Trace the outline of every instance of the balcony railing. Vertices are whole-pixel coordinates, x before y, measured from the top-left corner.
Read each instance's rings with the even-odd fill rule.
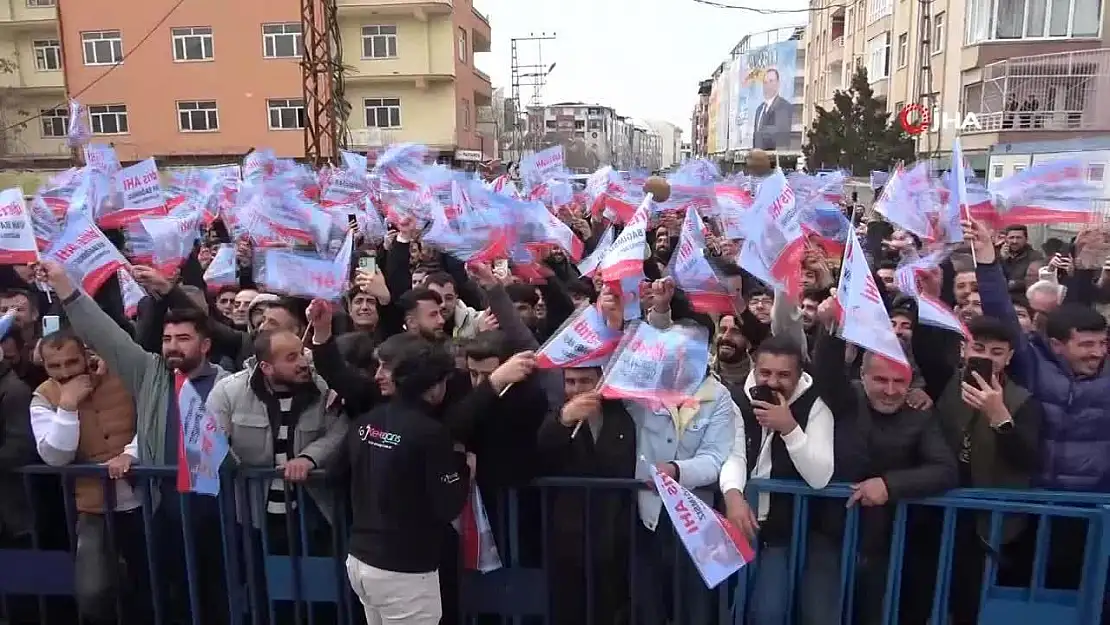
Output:
[[[982,85],[968,87],[967,108],[976,113],[982,131],[1069,131],[1110,130],[1110,110],[1103,105],[1110,90],[1110,49],[1102,49],[1011,58],[984,66]]]
[[[348,143],[351,148],[363,148],[384,147],[397,142],[398,138],[398,131],[389,129],[373,128],[357,128],[348,131]]]

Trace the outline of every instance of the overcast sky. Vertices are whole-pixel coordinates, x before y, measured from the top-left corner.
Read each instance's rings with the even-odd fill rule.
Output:
[[[687,0],[475,0],[475,6],[489,17],[492,30],[492,52],[478,55],[477,66],[491,75],[494,87],[504,87],[507,99],[510,95],[511,39],[545,32],[558,34],[555,41],[542,43],[543,65],[558,64],[549,77],[544,93],[544,102],[581,101],[614,107],[620,114],[643,119],[663,119],[676,124],[689,136],[690,117],[696,98],[698,82],[711,74],[744,35],[782,26],[805,22],[805,13],[763,15],[747,11],[716,8]],[[536,45],[521,41],[518,48],[522,64],[539,64]],[[772,4],[777,8],[804,8],[807,0],[786,0]],[[769,6],[760,0],[721,0],[724,4]],[[522,92],[522,98],[527,102],[532,93]]]

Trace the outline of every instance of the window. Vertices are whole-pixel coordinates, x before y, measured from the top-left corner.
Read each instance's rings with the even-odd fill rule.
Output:
[[[32,43],[35,57],[35,66],[37,71],[56,71],[61,69],[61,55],[60,42],[57,40],[37,40]]]
[[[937,54],[943,51],[945,43],[945,13],[942,12],[935,15],[933,19],[932,42],[932,53]]]
[[[1096,182],[1100,183],[1104,181],[1105,171],[1105,164],[1099,164],[1093,163],[1088,165],[1087,174],[1087,178],[1089,182]]]
[[[362,27],[362,58],[369,59],[397,58],[397,27],[393,25],[371,25]]]
[[[281,24],[263,24],[264,52],[264,58],[300,58],[302,54],[302,28],[300,23],[285,23]]]
[[[201,61],[213,59],[213,41],[212,28],[208,27],[186,27],[171,29],[174,52],[174,60],[179,62],[188,61]]]
[[[548,129],[556,129],[556,121],[554,120],[546,120],[545,123],[545,127]]]
[[[127,106],[119,104],[117,105],[109,105],[89,106],[89,115],[93,134],[124,134],[129,132]]]
[[[967,0],[965,43],[972,44],[993,40],[1009,40],[1026,38],[1099,37],[1101,33],[1101,0]]]
[[[849,33],[853,30],[854,18],[854,8],[849,7],[846,12],[845,29],[845,33]]]
[[[890,46],[890,33],[886,32],[868,41],[868,65],[867,69],[868,77],[870,81],[886,78],[889,74]]]
[[[108,65],[121,63],[123,59],[122,44],[122,38],[119,30],[113,31],[97,31],[81,33],[85,65]]]
[[[219,130],[217,105],[215,101],[189,101],[176,103],[179,119],[179,128],[181,132],[207,132]]]
[[[1004,166],[1001,164],[995,164],[992,168],[992,179],[1001,179],[1004,175]]]
[[[1027,168],[1024,164],[1016,164],[1013,168],[1013,173],[1016,174],[1022,172]]]
[[[269,129],[274,130],[290,130],[303,129],[305,125],[305,104],[303,99],[276,99],[267,101],[269,120]]]
[[[43,137],[65,138],[68,131],[69,114],[67,108],[57,108],[40,110],[40,117]]]
[[[899,36],[897,54],[897,64],[899,68],[906,67],[908,60],[908,33],[904,33]]]
[[[30,8],[47,8],[56,6],[56,0],[27,0],[26,6]]]
[[[467,50],[467,36],[465,28],[460,27],[458,30],[458,58],[460,62],[466,63],[468,59]]]
[[[399,128],[401,124],[401,113],[400,100],[396,98],[373,98],[364,100],[364,104],[367,127],[388,128]]]
[[[471,126],[471,118],[470,101],[467,99],[462,99],[463,119],[463,126],[464,130],[469,130]]]

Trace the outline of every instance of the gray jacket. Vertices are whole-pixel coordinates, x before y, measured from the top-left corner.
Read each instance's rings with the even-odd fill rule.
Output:
[[[258,369],[253,367],[229,376],[217,382],[206,402],[206,407],[228,434],[232,456],[240,465],[250,467],[274,467],[274,437],[267,407],[251,385],[252,377]],[[329,390],[325,382],[314,374],[313,379],[320,396],[305,408],[298,416],[293,436],[293,452],[295,456],[306,456],[314,462],[317,468],[325,468],[335,455],[346,435],[347,423],[336,410],[328,408]],[[252,524],[257,528],[265,515],[266,498],[270,485],[269,480],[253,480],[248,483]],[[334,521],[334,497],[320,484],[308,483],[305,488],[330,523]],[[242,499],[242,493],[237,489],[236,496],[237,518],[243,522],[246,507]]]

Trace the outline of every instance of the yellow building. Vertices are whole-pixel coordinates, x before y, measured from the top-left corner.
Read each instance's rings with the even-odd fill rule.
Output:
[[[68,114],[65,105],[65,84],[57,14],[54,0],[0,0],[0,130],[0,158],[15,156],[23,157],[66,158],[70,154],[65,145],[65,120]],[[25,123],[20,123],[36,115],[41,116]]]
[[[421,142],[439,150],[443,159],[449,155],[459,161],[476,161],[494,154],[495,138],[479,133],[477,108],[491,105],[492,89],[489,77],[474,65],[475,54],[490,51],[490,27],[487,19],[474,8],[471,0],[337,0],[343,51],[343,64],[350,69],[345,76],[346,97],[353,108],[348,123],[351,143],[356,147],[382,145],[397,141]]]

